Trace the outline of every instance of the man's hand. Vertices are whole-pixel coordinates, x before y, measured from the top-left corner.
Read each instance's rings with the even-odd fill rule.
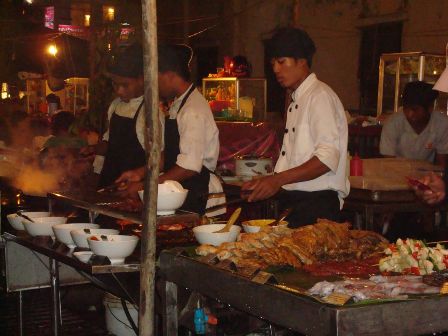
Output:
[[[90,158],[93,162],[93,159],[96,154],[96,150],[95,146],[88,145],[90,146],[87,146],[80,148],[78,156],[85,159],[89,160]]]
[[[118,190],[115,194],[119,196],[119,197],[126,198],[138,199],[139,198],[138,191],[143,190],[144,187],[143,182],[139,181],[140,182],[130,182],[124,185],[126,186],[122,188],[119,188]]]
[[[420,181],[424,184],[430,187],[431,190],[427,190],[423,191],[415,186],[413,188],[417,196],[424,202],[430,205],[437,204],[441,202],[445,199],[445,183],[441,177],[433,173],[430,174],[430,175],[423,177]]]
[[[249,195],[243,196],[249,202],[253,202],[261,200],[264,200],[273,196],[279,191],[282,185],[277,175],[270,175],[272,176],[267,176],[244,183],[241,189],[244,190],[253,190]]]
[[[145,175],[145,167],[140,167],[135,169],[127,171],[121,174],[119,178],[115,180],[115,183],[120,184],[126,185],[131,183],[134,182],[139,182],[143,180]]]

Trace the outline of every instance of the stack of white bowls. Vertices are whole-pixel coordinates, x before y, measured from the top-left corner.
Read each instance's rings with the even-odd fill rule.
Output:
[[[30,218],[31,220],[26,219],[22,217],[22,222],[25,229],[31,236],[50,236],[54,238],[53,226],[60,224],[65,224],[67,221],[67,217],[51,216],[46,217],[38,217]]]
[[[19,231],[21,230],[25,230],[25,228],[22,222],[22,220],[25,218],[21,216],[20,217],[17,213],[13,213],[6,216],[10,224],[14,229]],[[50,212],[40,211],[25,211],[20,213],[30,218],[42,217],[46,217],[50,216]]]

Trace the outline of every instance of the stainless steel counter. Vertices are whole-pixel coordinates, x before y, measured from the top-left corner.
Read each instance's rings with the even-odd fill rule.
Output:
[[[286,285],[264,284],[258,282],[255,277],[242,275],[230,269],[224,269],[201,262],[193,258],[179,254],[179,250],[162,251],[160,258],[160,276],[166,281],[164,301],[170,303],[165,312],[165,330],[167,335],[176,335],[177,329],[177,287],[185,287],[238,309],[276,324],[307,335],[380,335],[418,335],[444,331],[448,331],[448,320],[445,315],[448,310],[448,296],[433,295],[413,300],[388,302],[375,304],[355,305],[340,307],[323,303],[303,295],[298,291],[290,288]]]

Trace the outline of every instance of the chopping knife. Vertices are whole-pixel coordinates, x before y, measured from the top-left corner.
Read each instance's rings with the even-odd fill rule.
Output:
[[[246,195],[247,196],[251,194],[252,192],[252,190],[239,190],[237,191],[229,191],[225,192],[207,193],[203,195],[209,199],[212,198],[219,198],[227,196],[242,196]]]

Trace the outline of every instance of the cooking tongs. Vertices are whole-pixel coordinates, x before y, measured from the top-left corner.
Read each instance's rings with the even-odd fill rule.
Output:
[[[124,186],[125,185],[122,181],[121,183],[116,183],[109,185],[97,190],[98,193],[109,192],[115,192],[119,190],[119,188]]]
[[[240,196],[236,198],[231,200],[227,200],[225,203],[219,204],[215,206],[210,207],[205,210],[207,213],[215,211],[224,208],[229,205],[239,203],[246,202],[246,200],[240,197],[252,193],[252,190],[238,190],[238,192],[231,192],[223,193],[225,192],[217,193],[212,193],[208,194],[209,198],[219,198],[225,196],[227,197],[232,196]]]

